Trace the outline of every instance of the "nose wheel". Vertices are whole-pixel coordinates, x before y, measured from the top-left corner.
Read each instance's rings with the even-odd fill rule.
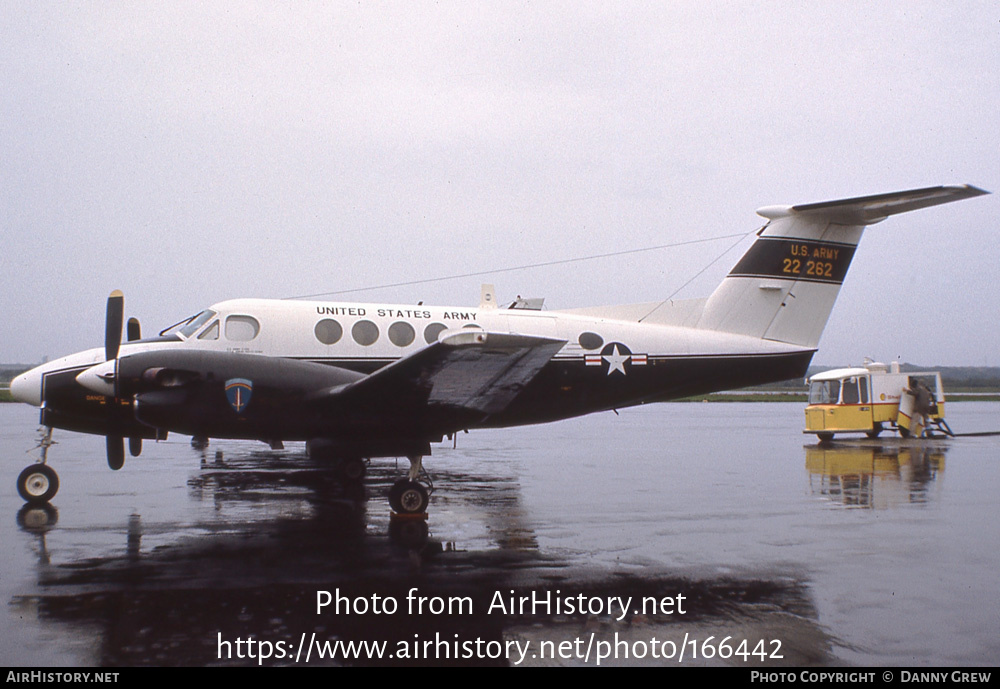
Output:
[[[23,499],[29,503],[36,504],[47,503],[56,495],[59,485],[58,476],[54,470],[45,464],[36,463],[25,468],[18,477],[17,482],[18,492]]]

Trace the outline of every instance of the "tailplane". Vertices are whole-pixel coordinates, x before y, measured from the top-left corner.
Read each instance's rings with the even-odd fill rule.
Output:
[[[808,347],[816,347],[834,304],[865,226],[879,222],[891,215],[986,194],[983,190],[968,185],[936,187],[797,206],[769,206],[757,211],[770,222],[758,233],[758,238],[706,302],[697,324],[698,328],[735,333]]]

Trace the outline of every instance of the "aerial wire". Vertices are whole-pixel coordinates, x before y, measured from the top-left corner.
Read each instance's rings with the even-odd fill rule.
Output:
[[[731,245],[705,266],[687,281],[679,287],[672,293],[639,319],[638,322],[642,322],[654,312],[660,308],[682,290],[728,253],[742,242],[747,237],[760,231],[760,229],[756,229],[752,231],[738,235],[728,235],[727,237],[739,236],[739,238]]]
[[[537,263],[431,278],[317,293],[285,297],[283,299],[305,299],[338,295],[437,282],[545,267],[600,259],[709,242],[737,237],[737,242],[727,249],[680,288],[674,294],[692,281],[751,233],[737,233],[649,247]]]

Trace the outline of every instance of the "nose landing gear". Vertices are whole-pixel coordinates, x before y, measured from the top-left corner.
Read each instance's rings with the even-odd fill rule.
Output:
[[[19,475],[17,481],[17,489],[20,496],[27,502],[33,504],[47,503],[56,495],[59,485],[58,477],[55,471],[46,464],[48,448],[55,443],[52,439],[52,427],[45,427],[38,444],[35,449],[41,449],[40,461],[25,468]]]

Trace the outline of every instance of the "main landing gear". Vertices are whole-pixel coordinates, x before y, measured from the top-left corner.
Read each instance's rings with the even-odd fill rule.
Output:
[[[422,465],[422,455],[409,455],[410,467],[407,478],[398,480],[391,487],[389,493],[389,505],[398,517],[425,517],[430,497],[433,491],[433,483]],[[40,449],[40,460],[24,469],[17,478],[17,491],[28,504],[39,505],[50,502],[59,489],[58,474],[46,463],[48,449],[54,444],[51,427],[45,427],[36,449]],[[339,460],[337,468],[343,478],[352,482],[363,480],[369,463],[361,458],[352,457]],[[204,449],[207,445],[207,438],[194,437],[191,446]]]
[[[422,468],[422,455],[413,455],[408,457],[411,465],[406,479],[401,479],[395,482],[389,492],[390,507],[399,515],[406,516],[415,516],[425,514],[429,501],[429,497],[434,488],[428,473]]]
[[[55,471],[46,464],[48,448],[54,444],[51,427],[45,427],[36,449],[41,449],[40,461],[25,468],[17,478],[17,491],[26,502],[33,504],[39,504],[48,503],[56,495],[59,485],[58,477]]]
[[[367,472],[368,463],[365,459],[358,457],[351,457],[339,461],[337,465],[337,470],[342,478],[349,483],[357,483],[363,480]]]
[[[433,484],[422,465],[422,456],[429,453],[429,448],[422,454],[415,454],[420,451],[415,446],[411,451],[416,453],[408,456],[410,467],[407,477],[396,481],[391,487],[388,494],[390,507],[397,517],[406,517],[425,516],[430,495],[433,491]],[[349,484],[358,483],[363,480],[368,470],[369,460],[364,455],[369,454],[360,448],[347,448],[329,439],[317,438],[307,442],[306,449],[310,458],[316,461],[332,464],[336,474],[342,482]]]

